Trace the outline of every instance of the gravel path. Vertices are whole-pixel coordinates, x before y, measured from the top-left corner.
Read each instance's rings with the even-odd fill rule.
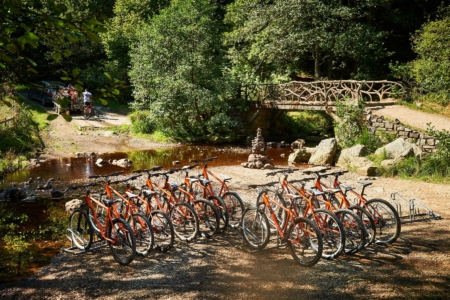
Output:
[[[441,130],[445,129],[450,131],[450,118],[440,115],[433,114],[415,110],[404,106],[398,105],[392,105],[394,106],[389,106],[372,108],[373,113],[377,115],[382,115],[392,120],[397,119],[404,125],[409,125],[415,128],[426,130],[427,128],[427,123],[431,123],[431,125],[435,127],[435,129]]]

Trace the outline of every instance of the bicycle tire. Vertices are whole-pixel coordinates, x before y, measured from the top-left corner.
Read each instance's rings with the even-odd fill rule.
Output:
[[[212,238],[219,228],[220,219],[219,214],[214,204],[210,201],[203,199],[198,199],[194,201],[194,205],[198,219],[199,223],[199,234],[207,238]]]
[[[282,196],[278,193],[270,189],[265,189],[260,192],[257,198],[256,206],[259,210],[263,205],[264,209],[263,211],[266,216],[269,222],[272,234],[277,232],[277,228],[274,221],[272,220],[271,213],[268,207],[267,208],[262,199],[263,195],[267,193],[267,197],[271,198],[275,198],[275,201],[278,201],[282,206],[286,207],[285,201]],[[280,227],[283,228],[286,221],[287,212],[282,208],[278,205],[270,201],[271,206],[276,217]]]
[[[266,215],[262,212],[256,209],[247,209],[243,215],[242,222],[241,226],[244,240],[251,249],[258,250],[262,249],[266,247],[270,239],[270,225]]]
[[[72,245],[79,249],[84,251],[89,250],[92,244],[93,240],[93,231],[90,220],[86,212],[80,209],[75,209],[69,217],[68,228]]]
[[[347,254],[353,254],[358,252],[364,247],[365,243],[365,235],[364,226],[360,217],[354,212],[348,209],[341,209],[333,211],[340,220],[343,225],[345,232],[346,241],[345,242],[344,252]]]
[[[108,242],[110,248],[114,259],[122,265],[127,265],[132,262],[136,253],[136,240],[131,227],[124,219],[120,218],[116,218],[112,220],[112,222],[108,228],[107,237],[115,242]]]
[[[394,207],[387,201],[383,199],[375,198],[367,201],[366,204],[366,208],[373,218],[377,230],[376,232],[375,243],[379,243],[383,244],[388,243],[392,243],[396,241],[400,235],[401,231],[401,222],[398,213]]]
[[[182,241],[188,242],[193,240],[198,234],[199,228],[199,223],[197,215],[194,209],[190,206],[185,203],[176,203],[169,211],[169,217],[173,223],[175,235]]]
[[[213,203],[218,213],[220,222],[219,221],[219,226],[217,232],[221,233],[225,232],[229,225],[229,214],[227,206],[222,198],[217,196],[209,196],[207,199]]]
[[[242,221],[243,213],[245,209],[242,199],[237,192],[227,192],[223,194],[222,198],[227,208],[228,212],[228,220],[229,218],[228,224],[230,227],[235,229],[239,227]]]
[[[172,222],[167,214],[160,210],[153,210],[150,214],[150,220],[153,227],[154,239],[154,245],[155,249],[157,249],[162,252],[166,252],[170,250],[173,246],[175,233],[174,232],[174,228]]]
[[[372,217],[368,211],[363,207],[361,207],[357,205],[352,205],[347,208],[355,212],[361,219],[362,220],[365,231],[365,243],[363,247],[365,248],[369,246],[370,244],[374,242],[376,235],[376,228],[375,223]]]
[[[342,224],[337,216],[332,212],[326,209],[315,209],[313,217],[311,213],[308,217],[308,219],[313,220],[321,232],[322,236],[323,244],[322,258],[329,259],[334,259],[338,257],[343,253],[345,246],[345,231]]]
[[[127,220],[131,226],[133,230],[133,234],[135,235],[136,245],[136,254],[142,256],[147,256],[152,249],[154,244],[154,239],[153,226],[149,220],[144,214],[140,213],[133,213],[131,218]]]
[[[318,263],[322,256],[323,246],[322,235],[315,223],[308,219],[300,217],[294,220],[294,223],[289,226],[287,233],[287,246],[294,260],[300,265],[306,267],[310,267]]]

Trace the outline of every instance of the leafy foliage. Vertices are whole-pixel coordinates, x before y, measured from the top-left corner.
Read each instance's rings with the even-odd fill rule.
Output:
[[[439,95],[434,97],[436,99],[440,98],[441,105],[450,103],[450,75],[448,71],[450,67],[450,17],[425,24],[416,34],[413,39],[413,48],[419,57],[416,60],[412,61],[410,71],[420,88],[426,92]]]
[[[226,20],[232,27],[232,31],[226,35],[226,43],[231,46],[229,54],[234,66],[239,70],[245,71],[250,67],[252,71],[264,80],[269,78],[272,73],[291,76],[305,71],[310,74],[312,61],[314,78],[319,79],[325,75],[330,79],[342,76],[341,72],[346,70],[346,77],[352,73],[356,77],[369,77],[368,71],[379,65],[378,61],[386,55],[381,45],[385,33],[375,29],[365,22],[367,16],[364,12],[373,5],[372,1],[343,4],[342,1],[303,0],[269,1],[247,0],[238,0],[229,6]],[[354,69],[349,68],[350,64]]]
[[[335,123],[334,130],[335,128],[335,135],[338,140],[339,144],[344,148],[350,147],[354,145],[359,137],[361,137],[365,129],[366,129],[364,117],[364,102],[357,103],[354,101],[348,101],[338,101],[336,107],[336,115],[340,118]]]
[[[173,137],[182,140],[203,139],[211,134],[230,134],[237,124],[226,113],[231,109],[229,100],[234,96],[234,84],[222,71],[223,63],[221,52],[221,40],[220,25],[215,19],[215,6],[206,0],[198,1],[188,1],[175,1],[168,7],[162,10],[159,15],[153,17],[150,25],[144,26],[138,33],[138,40],[131,52],[131,66],[130,77],[134,87],[134,108],[148,110],[151,114],[151,120],[155,122],[156,128]]]

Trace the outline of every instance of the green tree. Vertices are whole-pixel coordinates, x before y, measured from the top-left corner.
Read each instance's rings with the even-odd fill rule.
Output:
[[[450,75],[449,71],[450,67],[450,17],[445,17],[444,19],[430,22],[425,24],[416,34],[413,38],[413,49],[418,55],[417,59],[411,62],[411,74],[421,88],[428,92],[440,94],[444,94],[447,102],[450,101]]]
[[[137,30],[149,22],[151,17],[159,13],[159,11],[168,5],[171,0],[116,0],[113,11],[114,15],[108,22],[108,32],[101,35],[102,40],[108,59],[105,66],[107,71],[121,80],[128,81],[128,73],[130,65],[130,45],[137,42]]]
[[[240,70],[248,70],[248,66],[263,79],[269,78],[275,74],[291,76],[303,72],[314,74],[315,80],[325,76],[329,79],[339,77],[347,78],[351,75],[356,76],[364,73],[368,66],[376,64],[385,54],[381,45],[384,36],[382,32],[378,32],[366,22],[364,10],[373,1],[363,4],[352,5],[353,1],[345,4],[337,0],[288,0],[276,1],[236,0],[229,8],[226,20],[232,27],[232,31],[227,34],[226,42],[231,47],[229,54],[235,66]]]
[[[154,16],[149,25],[143,27],[138,33],[136,42],[131,52],[131,67],[130,76],[134,89],[135,101],[133,105],[136,110],[149,110],[156,128],[177,139],[187,140],[211,138],[211,134],[230,134],[236,124],[227,114],[232,107],[230,102],[235,92],[233,84],[223,71],[224,63],[221,49],[222,45],[220,25],[216,18],[216,7],[207,0],[189,0],[185,1],[172,1],[171,5],[161,11],[159,15]]]

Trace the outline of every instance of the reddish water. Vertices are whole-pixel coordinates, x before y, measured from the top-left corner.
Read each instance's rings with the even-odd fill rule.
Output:
[[[229,147],[199,146],[181,146],[176,148],[116,153],[107,154],[96,157],[86,157],[76,158],[70,157],[50,160],[43,163],[39,166],[31,169],[9,174],[1,185],[5,186],[13,182],[22,182],[31,178],[42,177],[41,182],[49,178],[58,178],[62,181],[69,181],[73,180],[84,179],[91,175],[100,175],[118,171],[125,171],[125,174],[130,173],[135,169],[149,168],[158,165],[168,169],[173,167],[172,161],[180,161],[181,166],[189,165],[191,159],[202,159],[217,156],[217,159],[209,163],[210,167],[218,166],[239,165],[247,160],[250,150],[249,148],[227,146]],[[288,157],[292,150],[289,148],[272,148],[268,150],[268,154],[272,159],[275,165],[283,165],[287,166]],[[122,167],[107,163],[101,166],[94,164],[99,157],[106,161],[127,158],[133,162],[130,167]]]

